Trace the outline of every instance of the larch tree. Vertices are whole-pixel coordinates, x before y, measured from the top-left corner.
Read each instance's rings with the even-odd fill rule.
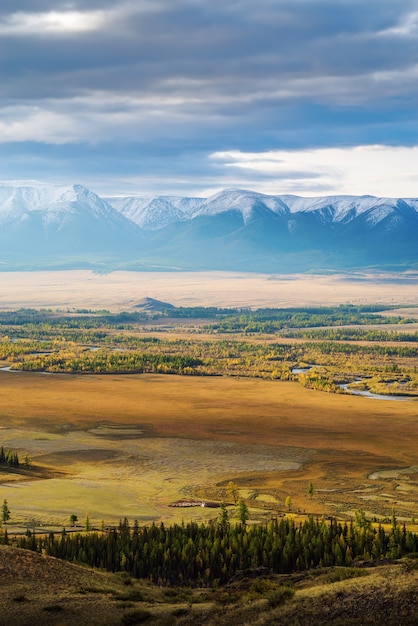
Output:
[[[7,499],[4,499],[1,510],[1,519],[4,524],[6,524],[10,518],[11,512],[10,514],[10,510],[8,506]]]
[[[243,525],[247,524],[246,523],[249,518],[249,511],[248,507],[246,503],[243,499],[240,499],[238,504],[237,515],[238,518]]]

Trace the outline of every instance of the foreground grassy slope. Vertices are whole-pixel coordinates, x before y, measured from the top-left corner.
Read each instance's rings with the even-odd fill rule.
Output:
[[[328,568],[290,576],[271,576],[258,572],[248,572],[231,581],[225,589],[211,590],[193,590],[163,589],[115,575],[94,571],[48,557],[0,545],[0,624],[56,626],[60,625],[75,626],[82,624],[106,626],[120,626],[143,623],[159,626],[179,625],[208,626],[265,626],[278,623],[282,626],[311,625],[370,625],[380,623],[391,626],[416,624],[418,619],[418,597],[416,592],[418,573],[414,559],[372,568]]]

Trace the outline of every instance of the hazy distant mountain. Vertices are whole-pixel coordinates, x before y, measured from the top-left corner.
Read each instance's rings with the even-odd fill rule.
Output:
[[[246,225],[260,218],[268,217],[273,213],[284,216],[289,215],[289,207],[277,196],[270,196],[251,191],[247,191],[239,189],[233,189],[220,192],[202,201],[189,216],[193,218],[205,216],[212,216],[231,211],[241,215],[244,224]]]
[[[154,230],[162,227],[168,224],[181,220],[202,202],[202,198],[187,198],[168,196],[157,196],[152,198],[134,197],[106,197],[107,202],[128,219],[145,229]]]
[[[166,196],[101,198],[81,185],[64,186],[19,182],[0,184],[0,263],[7,267],[28,266],[73,266],[87,262],[96,266],[136,268],[233,269],[272,272],[283,272],[352,268],[365,266],[388,267],[418,267],[418,199],[396,199],[367,196],[337,196],[306,198],[290,195],[276,196],[238,189],[225,190],[206,198],[189,198]]]
[[[137,249],[140,230],[106,202],[81,185],[62,186],[58,185],[50,185],[31,181],[26,183],[14,182],[0,184],[0,254],[10,253],[16,255],[43,257],[50,255],[67,255],[116,252],[127,247]]]
[[[387,266],[393,264],[415,265],[418,261],[418,200],[347,196],[308,198],[287,195],[273,196],[237,189],[223,191],[199,202],[195,199],[196,205],[191,211],[183,212],[179,220],[164,224],[158,229],[153,225],[154,232],[145,247],[152,246],[160,256],[180,265],[217,268],[251,269],[266,271],[303,271],[319,268],[358,267],[364,265]]]

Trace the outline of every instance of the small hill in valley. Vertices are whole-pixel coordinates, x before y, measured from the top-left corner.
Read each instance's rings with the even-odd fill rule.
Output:
[[[156,312],[161,312],[167,310],[173,310],[177,307],[169,303],[155,299],[151,297],[143,297],[134,307],[143,311]]]

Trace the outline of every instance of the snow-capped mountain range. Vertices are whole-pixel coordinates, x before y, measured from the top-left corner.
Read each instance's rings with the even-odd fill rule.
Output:
[[[228,189],[215,194],[207,198],[188,198],[160,196],[150,198],[128,197],[109,197],[105,199],[126,217],[145,229],[158,229],[172,222],[204,216],[213,216],[230,211],[239,212],[245,225],[256,219],[273,213],[290,219],[293,214],[311,212],[322,222],[348,222],[367,212],[370,221],[376,224],[387,217],[403,203],[418,213],[418,199],[403,199],[379,198],[372,196],[342,196],[304,197],[289,195],[275,196],[239,189]]]
[[[38,266],[109,263],[113,266],[136,267],[169,267],[271,271],[302,271],[319,268],[357,267],[364,265],[384,266],[398,264],[409,267],[418,265],[418,199],[379,198],[372,196],[334,196],[309,198],[290,195],[268,195],[241,189],[228,189],[206,198],[165,196],[143,197],[100,197],[82,185],[53,185],[32,181],[0,183],[0,262],[5,266],[30,266],[32,261]]]
[[[194,208],[200,205],[202,198],[186,198],[171,196],[156,196],[151,198],[135,197],[110,197],[106,199],[113,207],[128,219],[132,221],[141,227],[148,230],[153,230],[161,228],[169,224],[183,219],[186,215],[191,214]]]
[[[139,229],[101,198],[81,185],[66,186],[45,184],[34,181],[20,182],[0,183],[0,244],[3,252],[26,252],[31,250],[41,252],[45,255],[49,253],[70,254],[82,252],[89,248],[94,251],[102,249],[104,245],[124,245],[128,242],[133,244],[136,239],[135,233]]]

